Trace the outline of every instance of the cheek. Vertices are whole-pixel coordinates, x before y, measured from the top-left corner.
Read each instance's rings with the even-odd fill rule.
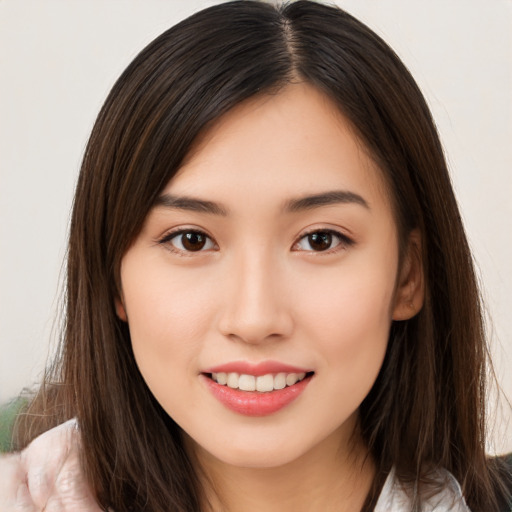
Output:
[[[316,346],[323,359],[325,367],[329,368],[334,379],[342,380],[346,386],[357,387],[360,382],[365,388],[372,384],[377,375],[383,360],[387,345],[391,323],[391,306],[393,299],[395,273],[392,264],[375,265],[362,259],[353,265],[348,265],[333,274],[309,284],[309,293],[295,296],[300,297],[301,303],[300,309],[307,338],[316,340]]]
[[[181,379],[195,377],[197,357],[211,325],[211,292],[211,288],[206,281],[199,276],[193,279],[178,272],[170,273],[165,266],[147,264],[142,272],[136,271],[127,262],[123,280],[123,292],[133,350],[137,364],[144,378],[156,396],[159,392],[158,388],[172,383],[177,377]]]
[[[387,346],[391,322],[389,309],[393,288],[392,280],[382,275],[350,273],[336,283],[331,280],[328,294],[323,287],[314,288],[310,295],[309,308],[305,308],[303,325],[307,326],[306,339],[310,342],[314,340],[316,353],[318,357],[318,393],[310,415],[323,420],[326,428],[334,429],[343,424],[356,412],[374,384],[383,362]],[[318,421],[311,418],[311,422]]]

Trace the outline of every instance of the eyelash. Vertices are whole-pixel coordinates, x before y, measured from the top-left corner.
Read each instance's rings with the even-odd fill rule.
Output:
[[[303,234],[298,241],[293,244],[292,251],[300,252],[300,249],[295,249],[302,241],[313,235],[318,234],[327,235],[332,239],[337,239],[338,243],[333,247],[323,250],[316,251],[312,249],[304,251],[307,252],[322,254],[332,254],[354,245],[354,241],[342,233],[331,229],[314,229]],[[215,247],[217,246],[213,239],[203,231],[191,228],[189,229],[178,229],[167,234],[157,242],[161,245],[165,245],[172,252],[180,256],[190,257],[196,253],[205,252],[204,245],[197,251],[186,250],[185,248],[181,249],[174,246],[171,242],[175,239],[186,234],[191,235],[195,235],[206,239],[205,246],[208,242]],[[181,244],[183,248],[183,240]],[[211,248],[206,249],[211,251]]]

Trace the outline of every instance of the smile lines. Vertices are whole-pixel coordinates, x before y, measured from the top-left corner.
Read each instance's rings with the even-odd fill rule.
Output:
[[[304,372],[300,373],[285,373],[269,374],[258,376],[244,374],[219,372],[210,374],[211,379],[221,385],[227,386],[233,389],[238,389],[244,391],[248,391],[269,392],[291,386],[304,379],[308,375]]]

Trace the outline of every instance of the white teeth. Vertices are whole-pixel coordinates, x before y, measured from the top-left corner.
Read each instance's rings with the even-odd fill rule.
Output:
[[[290,386],[296,383],[297,381],[297,374],[295,373],[291,373],[286,376],[286,385],[289,386]]]
[[[290,386],[300,381],[305,377],[305,373],[302,372],[302,373],[295,374],[297,373],[291,373],[286,376],[286,386]]]
[[[229,373],[227,376],[227,386],[231,388],[236,389],[238,388],[239,378],[239,374],[237,373]]]
[[[219,384],[226,385],[231,388],[246,391],[271,392],[271,391],[283,389],[287,386],[291,386],[304,379],[307,374],[303,372],[299,373],[279,373],[275,375],[271,374],[267,374],[262,376],[256,376],[245,374],[217,372],[211,374],[211,378]]]
[[[274,378],[272,374],[266,374],[268,375],[258,376],[256,379],[256,390],[260,392],[268,392],[273,390],[274,388]]]
[[[274,378],[274,389],[278,390],[280,389],[284,389],[286,386],[286,374],[284,373],[278,373]]]
[[[243,374],[239,376],[238,388],[243,391],[255,391],[256,389],[256,377],[250,375]]]

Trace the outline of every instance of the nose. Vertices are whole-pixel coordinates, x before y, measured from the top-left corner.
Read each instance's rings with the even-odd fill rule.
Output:
[[[225,301],[220,314],[219,329],[224,336],[251,344],[257,344],[271,340],[275,341],[289,337],[293,330],[293,317],[290,299],[286,290],[284,272],[273,262],[271,257],[259,255],[251,255],[240,259],[229,269],[229,275],[223,285]]]

